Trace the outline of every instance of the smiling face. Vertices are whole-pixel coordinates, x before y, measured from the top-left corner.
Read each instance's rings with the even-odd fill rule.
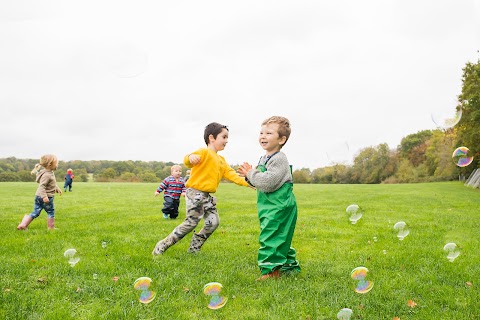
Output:
[[[212,134],[210,135],[209,136],[209,142],[208,147],[214,151],[216,152],[224,150],[226,145],[228,142],[228,135],[229,133],[227,129],[223,128],[222,128],[221,132],[218,134],[216,138],[214,138]]]
[[[286,136],[280,137],[278,131],[279,127],[279,123],[267,123],[269,124],[262,125],[259,137],[259,142],[262,148],[265,150],[267,155],[270,155],[280,150],[283,145],[285,144],[286,140]]]

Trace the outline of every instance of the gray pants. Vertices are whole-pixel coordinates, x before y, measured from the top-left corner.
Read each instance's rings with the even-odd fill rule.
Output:
[[[197,234],[206,239],[215,231],[219,224],[219,216],[216,207],[216,198],[208,193],[190,188],[186,192],[186,211],[187,211],[185,220],[173,230],[172,235],[175,239],[177,241],[181,239],[196,228],[201,219],[204,218],[205,223],[204,226]]]

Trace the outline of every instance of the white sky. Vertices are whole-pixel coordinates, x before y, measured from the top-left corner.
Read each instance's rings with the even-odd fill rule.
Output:
[[[454,113],[456,96],[461,92],[462,67],[480,58],[480,0],[431,0],[249,1],[51,1],[3,0],[0,5],[0,157],[37,158],[46,153],[54,153],[62,160],[130,160],[182,162],[184,155],[204,146],[202,129],[212,121],[228,125],[230,130],[229,144],[222,154],[231,165],[247,161],[255,164],[263,152],[257,140],[261,121],[272,115],[283,115],[291,120],[292,134],[284,150],[295,170],[306,166],[312,169],[351,159],[360,149],[385,143],[394,149],[406,135],[436,127],[430,116],[442,112]]]

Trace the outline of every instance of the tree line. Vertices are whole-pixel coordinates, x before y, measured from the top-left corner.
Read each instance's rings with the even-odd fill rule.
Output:
[[[391,149],[386,143],[364,148],[353,158],[353,165],[337,164],[312,170],[308,168],[297,169],[293,173],[294,183],[332,184],[337,183],[353,184],[404,183],[446,181],[466,178],[475,169],[480,166],[480,60],[475,63],[467,63],[463,69],[462,82],[462,91],[457,98],[457,110],[462,110],[462,117],[457,125],[446,130],[425,130],[405,136],[396,148]],[[92,179],[98,182],[158,182],[170,175],[170,168],[174,162],[116,161],[105,160],[85,161],[77,160],[73,161],[59,161],[57,172],[57,180],[61,181],[68,168],[73,169],[76,181],[88,181]],[[0,160],[0,181],[34,181],[35,177],[30,174],[38,159],[20,159],[9,157]],[[470,166],[459,168],[452,160],[452,152],[459,146],[468,147],[474,159]],[[182,164],[184,173],[187,168]]]

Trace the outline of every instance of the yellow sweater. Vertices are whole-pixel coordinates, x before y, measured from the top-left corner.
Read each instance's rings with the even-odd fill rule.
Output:
[[[228,165],[224,158],[209,148],[202,148],[192,153],[200,157],[200,162],[195,165],[191,164],[189,159],[189,155],[185,156],[184,163],[188,168],[191,168],[191,174],[186,184],[186,188],[193,188],[204,192],[215,193],[222,178],[224,178],[239,185],[248,187],[249,186],[245,179],[237,174],[234,169]]]

